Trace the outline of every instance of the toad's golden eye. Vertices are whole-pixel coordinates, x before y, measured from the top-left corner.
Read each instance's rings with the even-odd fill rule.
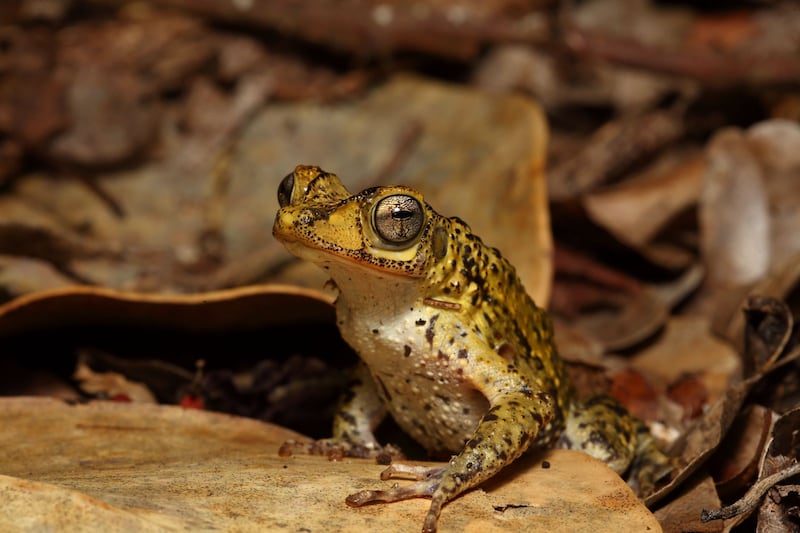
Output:
[[[377,202],[373,211],[372,222],[374,230],[379,237],[390,244],[400,245],[410,242],[419,235],[423,227],[424,215],[420,202],[414,197],[403,194],[395,194],[384,198]]]
[[[284,177],[279,186],[278,191],[278,199],[280,207],[286,207],[291,203],[291,199],[294,186],[294,173],[291,173]]]

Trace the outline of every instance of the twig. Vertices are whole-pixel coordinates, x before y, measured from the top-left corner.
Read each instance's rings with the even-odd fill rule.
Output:
[[[786,479],[795,475],[800,474],[800,462],[795,464],[781,471],[760,480],[753,485],[742,498],[733,504],[717,510],[711,510],[703,509],[701,516],[701,522],[708,522],[714,520],[721,520],[729,519],[744,513],[751,513],[755,508],[759,504],[765,493],[775,485]]]
[[[783,83],[800,84],[800,62],[796,56],[786,57],[777,56],[733,55],[724,56],[707,52],[703,50],[685,48],[671,51],[658,48],[630,39],[590,32],[574,27],[567,27],[564,33],[565,44],[572,52],[583,57],[595,58],[629,66],[670,74],[686,76],[697,80],[706,85],[720,87],[735,85],[743,83],[758,84],[778,84]]]

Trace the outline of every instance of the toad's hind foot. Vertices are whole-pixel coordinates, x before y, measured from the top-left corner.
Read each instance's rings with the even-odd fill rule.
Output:
[[[427,467],[396,464],[388,467],[379,475],[382,480],[397,479],[411,479],[418,482],[402,487],[398,486],[385,490],[364,490],[346,497],[346,503],[352,507],[357,507],[372,503],[386,503],[421,497],[431,497],[439,485],[442,476],[446,467]]]
[[[413,479],[417,481],[404,487],[396,486],[386,490],[364,490],[346,497],[347,506],[358,507],[373,503],[387,503],[420,497],[433,498],[422,529],[423,533],[432,533],[436,531],[437,523],[442,507],[447,500],[446,496],[438,490],[447,467],[425,467],[397,464],[385,469],[381,474],[381,479],[386,480],[393,478]]]

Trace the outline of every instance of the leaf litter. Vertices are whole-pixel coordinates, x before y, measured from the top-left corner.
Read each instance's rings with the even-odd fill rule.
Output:
[[[21,1],[19,10],[0,8],[0,68],[0,302],[4,396],[41,395],[131,401],[128,412],[147,421],[149,400],[270,420],[313,436],[326,436],[335,400],[354,357],[337,336],[323,276],[290,259],[269,235],[278,181],[297,163],[317,163],[343,177],[352,189],[396,181],[419,187],[440,211],[468,220],[479,235],[512,258],[535,300],[553,311],[560,349],[582,394],[609,391],[640,416],[677,460],[672,478],[646,501],[665,531],[792,530],[797,523],[798,332],[800,154],[798,42],[790,36],[800,16],[792,2],[742,3],[719,10],[636,1],[435,3],[415,12],[402,3],[354,0],[344,20],[332,2],[300,2],[304,9],[292,12],[284,1],[255,6],[245,18],[227,2],[190,3],[167,0],[112,6],[97,2],[78,10],[69,2],[52,2],[52,11]],[[411,457],[420,452],[389,426],[380,438],[400,444]],[[528,503],[501,499],[489,506],[524,514]],[[42,413],[64,412],[41,403]]]

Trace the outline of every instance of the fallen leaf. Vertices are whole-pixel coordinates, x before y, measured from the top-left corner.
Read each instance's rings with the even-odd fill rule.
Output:
[[[384,468],[367,460],[348,459],[334,463],[318,456],[296,455],[290,458],[278,457],[278,448],[285,439],[302,437],[286,430],[252,420],[174,407],[102,402],[71,406],[51,400],[0,399],[0,426],[14,430],[0,433],[0,445],[19,450],[12,456],[0,457],[0,503],[5,511],[0,521],[3,530],[32,526],[58,529],[109,528],[128,530],[199,529],[256,529],[276,531],[329,530],[332,524],[349,532],[419,528],[430,501],[423,499],[352,509],[345,505],[345,496],[359,490],[381,486],[378,474]],[[590,531],[599,529],[660,531],[658,524],[620,477],[604,465],[581,452],[558,450],[522,458],[482,487],[469,492],[445,506],[440,519],[440,531],[504,531],[543,527],[553,531]],[[550,464],[546,470],[541,467],[543,460]]]

